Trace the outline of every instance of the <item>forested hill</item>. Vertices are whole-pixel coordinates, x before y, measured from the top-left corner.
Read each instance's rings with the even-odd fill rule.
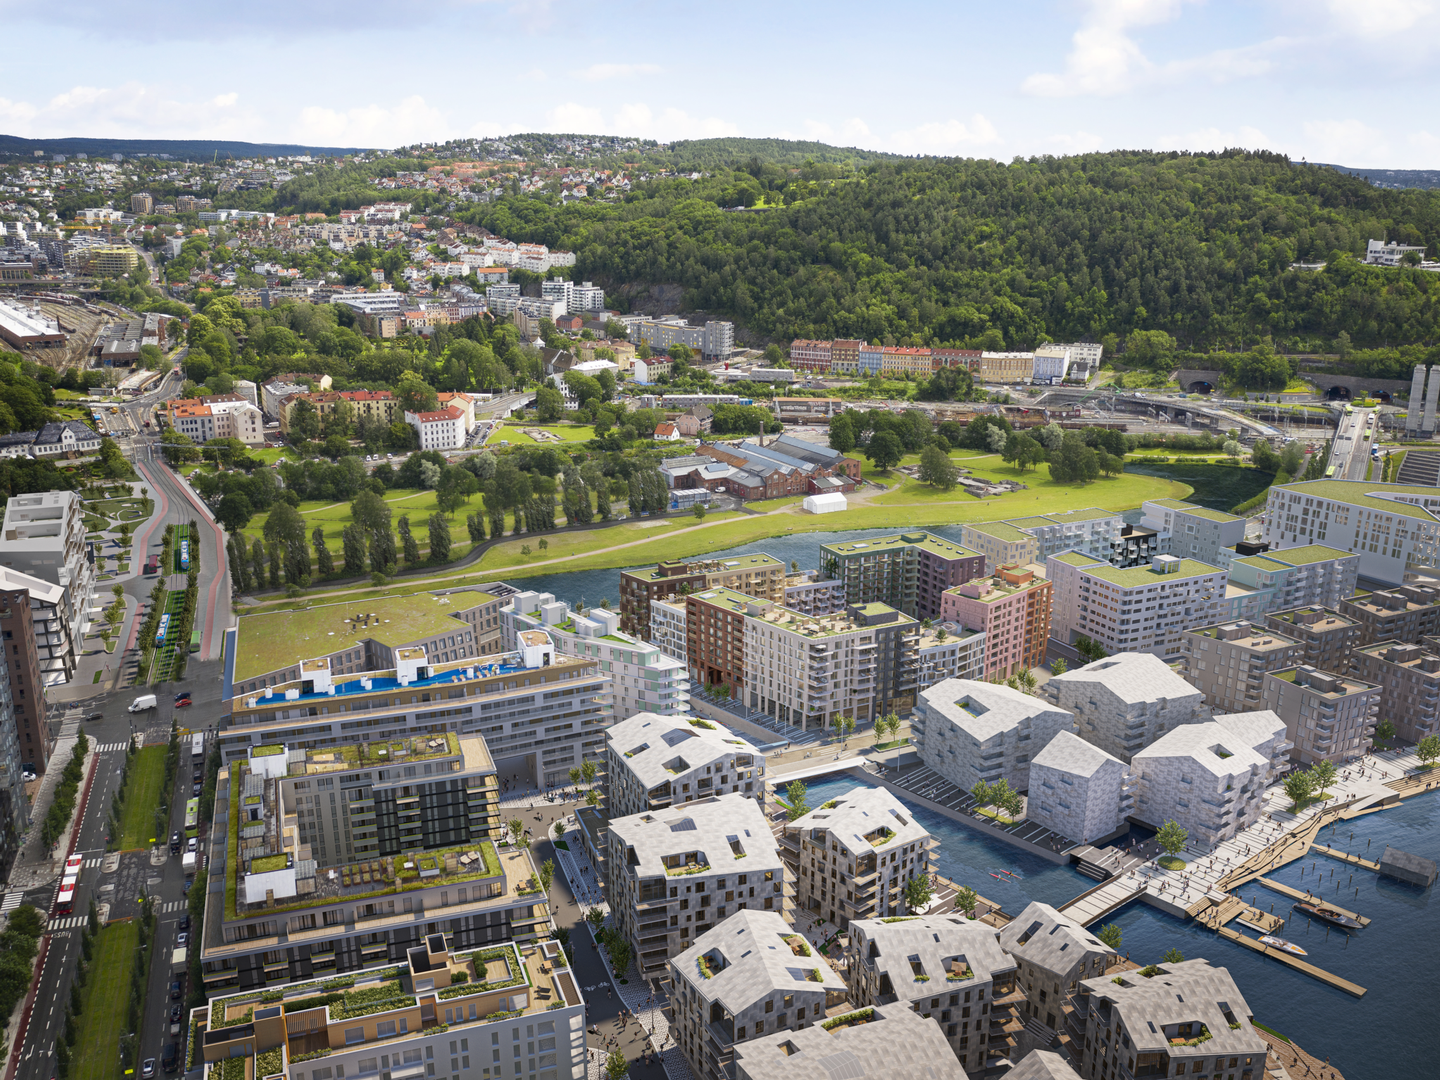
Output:
[[[1234,151],[1219,156],[1123,152],[1000,163],[983,160],[929,159],[885,161],[854,170],[821,161],[789,168],[756,160],[740,170],[716,169],[700,180],[665,180],[642,186],[618,206],[517,195],[469,212],[466,217],[516,241],[536,241],[578,252],[577,276],[602,282],[616,297],[640,297],[652,283],[683,286],[686,309],[726,314],[756,334],[782,341],[795,337],[851,337],[900,343],[1021,348],[1043,340],[1099,339],[1140,329],[1167,329],[1187,348],[1248,347],[1263,335],[1304,348],[1330,343],[1343,330],[1356,345],[1393,345],[1440,340],[1440,275],[1413,269],[1384,270],[1362,266],[1353,259],[1371,237],[1440,246],[1440,191],[1379,189],[1332,169],[1291,164],[1280,155]],[[1324,271],[1291,270],[1296,261],[1329,261]]]

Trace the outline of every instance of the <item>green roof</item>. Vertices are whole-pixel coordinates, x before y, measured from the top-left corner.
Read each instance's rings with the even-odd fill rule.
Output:
[[[895,535],[841,543],[821,544],[821,550],[836,555],[859,555],[872,554],[887,549],[898,550],[910,547],[922,548],[949,558],[979,556],[978,552],[972,551],[955,542],[924,532],[910,532]]]
[[[1027,518],[1010,519],[1002,524],[1009,524],[1017,529],[1025,529],[1051,526],[1057,523],[1050,518],[1043,516],[1025,517]]]
[[[1114,567],[1107,564],[1091,565],[1086,572],[1097,578],[1127,588],[1153,584],[1162,584],[1167,581],[1223,573],[1221,569],[1196,560],[1182,559],[1178,571],[1162,574],[1157,572],[1150,566],[1123,568]]]
[[[1049,557],[1054,560],[1075,567],[1087,567],[1103,565],[1100,561],[1092,557],[1083,555],[1077,552],[1067,552]]]
[[[1272,559],[1265,555],[1257,555],[1243,557],[1231,560],[1235,563],[1242,564],[1264,570],[1281,569],[1290,568],[1290,564]]]
[[[1437,520],[1436,515],[1419,506],[1371,496],[1367,492],[1378,491],[1429,496],[1440,501],[1440,488],[1425,486],[1373,483],[1337,480],[1317,480],[1300,482],[1271,488],[1271,492],[1293,491],[1300,494],[1425,520]]]
[[[691,594],[692,598],[702,600],[743,613],[748,604],[759,602],[766,602],[757,598],[723,586],[719,586]]]
[[[688,567],[695,567],[694,573],[734,571],[741,569],[773,565],[783,566],[782,561],[770,555],[761,553],[717,560],[694,559],[681,561]],[[624,576],[652,581],[661,578],[659,564],[622,572]]]
[[[1029,534],[1023,532],[1012,523],[1004,521],[994,521],[990,522],[967,523],[965,527],[1001,540],[1012,542],[1033,539]]]
[[[1050,521],[1061,524],[1079,521],[1097,520],[1119,516],[1116,512],[1094,507],[1078,509],[1046,516]]]
[[[468,625],[452,616],[473,606],[489,594],[469,593],[438,598],[426,592],[407,596],[357,600],[296,610],[239,616],[234,679],[239,682],[296,665],[303,659],[330,654],[370,638],[392,648],[444,633],[467,629]],[[374,616],[366,627],[348,620],[357,615]]]
[[[1358,554],[1347,552],[1321,544],[1313,544],[1303,546],[1268,552],[1266,557],[1291,565],[1304,565],[1345,558],[1358,558]]]
[[[1198,508],[1197,504],[1190,503],[1183,500],[1173,499],[1163,499],[1159,500],[1151,500],[1154,505],[1173,510],[1192,510]]]

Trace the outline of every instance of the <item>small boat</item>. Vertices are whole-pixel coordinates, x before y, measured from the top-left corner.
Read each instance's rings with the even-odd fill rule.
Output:
[[[999,880],[1007,880],[998,874],[991,872],[990,876]]]
[[[1306,950],[1282,938],[1270,935],[1264,935],[1259,938],[1260,943],[1294,955],[1303,956],[1308,955]]]
[[[1306,901],[1299,901],[1294,904],[1293,908],[1313,918],[1347,929],[1363,929],[1363,924],[1356,919],[1331,908],[1325,907],[1318,903]]]

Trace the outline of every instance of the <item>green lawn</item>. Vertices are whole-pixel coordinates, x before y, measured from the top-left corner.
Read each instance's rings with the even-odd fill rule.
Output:
[[[667,519],[619,522],[611,528],[576,533],[544,534],[548,547],[542,552],[538,546],[539,536],[525,534],[489,548],[479,564],[488,569],[506,568],[542,560],[583,553],[632,541],[664,536],[677,530],[700,524],[692,514],[686,513]],[[706,513],[705,522],[733,520],[744,515],[730,511]],[[520,553],[521,546],[528,546],[532,551],[528,557]],[[775,500],[782,503],[790,500]]]
[[[82,995],[84,999],[78,1039],[71,1052],[69,1077],[73,1080],[116,1080],[122,1074],[117,1048],[125,1031],[126,1005],[131,978],[130,971],[137,958],[139,927],[137,920],[116,921],[101,929],[97,938],[88,981]]]
[[[437,511],[436,494],[433,490],[396,488],[386,492],[384,499],[392,509],[392,524],[397,527],[400,516],[409,516],[411,529],[422,549],[428,548],[428,518]],[[328,548],[338,565],[343,561],[343,530],[351,523],[350,502],[332,503],[320,501],[303,501],[298,508],[307,525],[307,534],[312,533],[317,524],[322,527]],[[483,498],[476,496],[460,508],[449,521],[453,553],[457,558],[462,552],[455,549],[461,544],[467,551],[470,543],[466,519],[469,513],[483,512]],[[267,514],[256,514],[242,532],[250,538],[251,545],[256,537],[262,537]]]
[[[130,765],[130,774],[123,803],[118,848],[123,850],[147,847],[162,838],[153,837],[155,808],[159,805],[164,779],[167,746],[161,745],[143,747],[135,756]]]
[[[528,424],[514,425],[507,423],[491,436],[489,442],[497,445],[500,440],[507,440],[513,445],[529,446],[538,443],[546,445],[559,445],[550,440],[537,440],[526,434],[522,429],[537,429],[554,434],[564,443],[575,442],[585,442],[595,437],[593,426],[566,424]]]

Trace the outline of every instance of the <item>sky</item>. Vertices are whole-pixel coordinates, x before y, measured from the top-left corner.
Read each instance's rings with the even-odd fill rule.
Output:
[[[1115,149],[1211,150],[1236,145],[1362,168],[1440,168],[1440,0],[1038,0],[859,3],[651,0],[252,0],[247,4],[157,0],[138,7],[105,0],[0,0],[9,46],[0,76],[0,133],[26,137],[204,138],[386,148],[423,141],[535,131],[613,134],[662,140],[730,136],[800,138],[899,153],[996,158]]]

